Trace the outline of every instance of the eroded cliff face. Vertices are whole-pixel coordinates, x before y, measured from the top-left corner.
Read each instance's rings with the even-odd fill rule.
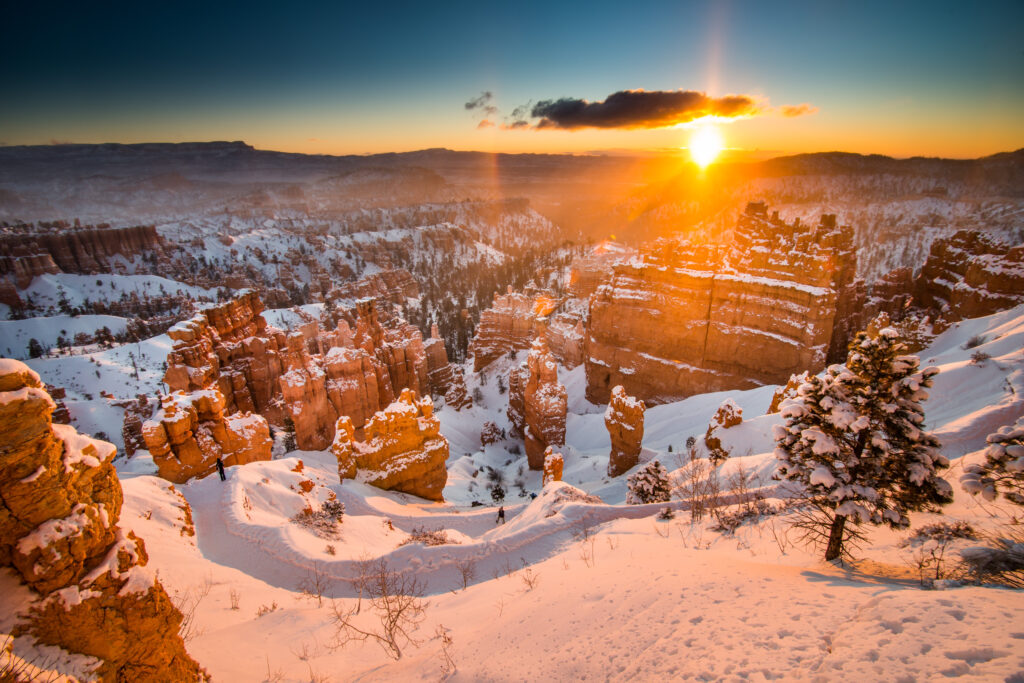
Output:
[[[448,441],[439,433],[440,421],[433,414],[433,405],[429,397],[417,399],[413,391],[405,388],[397,400],[382,411],[377,412],[365,427],[365,440],[356,440],[351,422],[345,417],[339,419],[332,449],[338,460],[340,479],[355,478],[383,489],[400,491],[432,500],[443,500],[442,492],[447,479],[446,463],[449,452]]]
[[[335,325],[326,330],[313,321],[288,334],[268,326],[261,313],[264,306],[255,292],[244,292],[233,300],[205,310],[168,331],[174,343],[164,380],[173,391],[216,389],[224,396],[226,416],[242,411],[262,414],[273,424],[284,425],[288,418],[294,423],[297,447],[315,451],[331,445],[339,416],[348,416],[357,430],[363,427],[375,412],[388,405],[403,388],[410,388],[423,396],[430,391],[430,372],[427,351],[418,329],[400,320],[383,325],[374,299],[361,299],[351,308],[337,308],[334,312]],[[436,364],[435,380],[440,384],[446,371],[449,387],[458,383],[453,370]]]
[[[613,388],[610,401],[605,413],[605,424],[611,438],[611,449],[607,471],[609,476],[619,476],[637,464],[642,446],[645,406],[644,402],[626,394],[622,385]]]
[[[428,384],[431,395],[444,397],[446,405],[451,407],[458,411],[472,405],[466,386],[464,376],[460,367],[450,363],[444,343],[441,338],[436,323],[431,328],[431,337],[423,343],[426,359]]]
[[[545,450],[549,447],[557,448],[564,445],[567,413],[567,390],[558,382],[557,365],[542,339],[537,338],[533,343],[525,365],[528,370],[523,391],[524,424],[522,428],[529,467],[533,470],[543,470]]]
[[[116,451],[114,445],[78,434],[72,426],[51,424],[53,403],[35,373],[19,362],[0,358],[0,512],[0,564],[11,567],[22,580],[38,594],[15,635],[30,635],[39,642],[100,659],[97,675],[103,681],[136,681],[197,680],[206,675],[186,652],[177,630],[182,618],[155,577],[145,569],[147,558],[143,541],[118,526],[123,494],[111,461]]]
[[[216,388],[185,393],[174,392],[161,398],[161,406],[151,418],[142,424],[142,435],[146,448],[150,451],[160,476],[175,483],[186,483],[190,478],[207,476],[216,470],[216,459],[220,457],[225,467],[263,460],[270,460],[272,444],[267,421],[261,416],[247,411],[224,415],[225,398]]]
[[[492,307],[482,312],[470,349],[474,359],[474,371],[478,372],[494,361],[511,352],[529,349],[534,339],[539,337],[544,338],[550,350],[563,365],[570,368],[578,366],[583,360],[583,312],[576,308],[561,309],[571,302],[546,292],[516,293],[509,287],[506,294],[495,296]]]
[[[1024,244],[1013,246],[1001,244],[976,231],[960,231],[950,238],[937,240],[932,246],[928,259],[914,283],[917,304],[950,322],[987,315],[1024,303]]]
[[[60,272],[88,274],[111,271],[111,258],[117,256],[123,256],[129,259],[137,255],[150,252],[163,255],[163,244],[154,226],[138,226],[119,228],[104,226],[73,228],[69,226],[47,233],[0,235],[0,275],[13,275],[19,288],[27,287],[35,275]]]
[[[586,345],[587,397],[593,402],[606,403],[615,385],[650,404],[667,403],[693,394],[732,389],[743,389],[785,380],[795,372],[822,369],[837,331],[836,314],[841,296],[852,296],[856,291],[850,229],[837,227],[832,216],[824,216],[820,225],[812,228],[769,217],[763,204],[751,204],[739,223],[729,247],[698,245],[682,240],[660,240],[640,258],[616,266],[610,279],[591,296]]]

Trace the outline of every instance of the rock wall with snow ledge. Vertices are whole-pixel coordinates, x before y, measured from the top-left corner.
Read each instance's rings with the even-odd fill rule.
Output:
[[[699,393],[746,388],[785,381],[792,373],[823,368],[832,346],[842,346],[846,322],[837,315],[837,310],[851,307],[843,298],[856,296],[851,230],[837,226],[833,216],[824,216],[817,227],[782,222],[760,203],[751,203],[739,222],[728,248],[694,244],[684,240],[660,240],[639,257],[615,267],[611,276],[591,298],[586,344],[587,398],[594,403],[606,403],[616,384],[650,404],[666,403]]]
[[[529,349],[536,338],[544,338],[550,350],[561,363],[570,369],[580,365],[583,359],[583,314],[571,306],[580,302],[556,297],[549,292],[515,292],[509,287],[505,295],[495,295],[492,306],[481,312],[480,320],[470,347],[474,360],[474,372],[479,372],[494,361],[511,352]]]
[[[447,481],[446,463],[449,453],[448,441],[440,434],[440,422],[433,414],[433,404],[428,396],[418,400],[411,390],[405,389],[399,398],[384,410],[376,413],[365,428],[365,441],[356,441],[350,420],[346,417],[340,417],[332,449],[338,460],[340,479],[354,478],[383,489],[400,491],[432,500],[443,500],[442,492]]]
[[[19,362],[0,358],[0,501],[0,565],[9,567],[39,596],[24,611],[22,624],[15,629],[15,637],[30,636],[38,642],[100,659],[95,675],[101,681],[135,681],[196,680],[205,675],[187,653],[177,630],[183,618],[155,577],[146,570],[147,556],[143,540],[118,526],[124,494],[111,461],[117,449],[111,444],[78,434],[74,428],[50,422],[54,404],[34,372]]]

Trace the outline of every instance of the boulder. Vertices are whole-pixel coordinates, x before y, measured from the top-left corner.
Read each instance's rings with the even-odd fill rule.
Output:
[[[722,431],[736,426],[742,423],[742,409],[730,399],[726,399],[718,408],[710,423],[706,432],[704,441],[709,453],[709,458],[713,463],[718,464],[729,457],[729,452],[723,446],[720,439],[720,435]]]

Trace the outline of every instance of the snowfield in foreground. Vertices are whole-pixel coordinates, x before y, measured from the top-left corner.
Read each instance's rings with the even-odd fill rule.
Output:
[[[188,649],[216,680],[438,680],[454,667],[450,680],[915,680],[951,677],[1016,681],[1024,667],[1024,592],[998,588],[942,585],[940,590],[923,590],[913,559],[915,548],[901,543],[925,523],[963,520],[980,532],[996,531],[1014,513],[1007,504],[981,504],[956,486],[964,462],[978,458],[986,434],[1024,414],[1024,307],[954,327],[921,354],[924,363],[942,368],[926,406],[928,426],[947,444],[956,499],[943,516],[917,514],[908,533],[872,528],[855,566],[843,568],[821,562],[819,553],[800,547],[784,513],[741,524],[733,535],[715,530],[712,519],[691,523],[687,502],[673,501],[674,519],[657,519],[662,505],[624,506],[626,476],[610,480],[603,476],[609,449],[601,408],[585,402],[579,369],[563,375],[570,397],[565,483],[549,486],[534,500],[517,496],[515,478],[529,491],[540,492],[539,472],[523,471],[512,441],[479,448],[479,427],[487,419],[505,427],[505,397],[492,381],[481,387],[484,403],[460,414],[442,408],[443,431],[452,443],[446,503],[432,503],[350,482],[340,485],[331,452],[294,452],[282,459],[229,469],[226,483],[212,477],[177,487],[147,474],[145,455],[122,466],[125,505],[121,523],[146,539],[152,567],[186,611],[195,606]],[[722,434],[733,456],[723,467],[723,477],[743,466],[771,503],[778,494],[769,433],[780,417],[764,415],[774,386],[752,391],[705,395],[648,410],[643,460],[659,458],[671,469],[688,435],[701,437],[715,408],[728,396],[744,409],[745,423]],[[383,557],[397,574],[422,581],[427,609],[401,659],[391,659],[373,641],[338,647],[335,613],[359,606],[358,626],[380,628],[375,613],[358,590],[359,561]],[[336,536],[319,534],[291,519],[335,499],[346,507]],[[508,491],[505,526],[495,526],[495,511],[484,487],[484,465],[502,470]],[[421,530],[444,529],[450,544],[429,546],[405,542]],[[947,557],[955,560],[955,550],[978,542],[958,541]],[[979,350],[991,356],[981,363],[970,359]],[[980,346],[964,348],[976,336]]]

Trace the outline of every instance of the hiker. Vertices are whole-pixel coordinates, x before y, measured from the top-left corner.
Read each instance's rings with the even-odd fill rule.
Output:
[[[221,481],[225,481],[226,477],[223,462],[219,456],[216,460],[216,467]]]
[[[503,506],[500,506],[497,514],[496,525],[505,523],[505,514]]]

